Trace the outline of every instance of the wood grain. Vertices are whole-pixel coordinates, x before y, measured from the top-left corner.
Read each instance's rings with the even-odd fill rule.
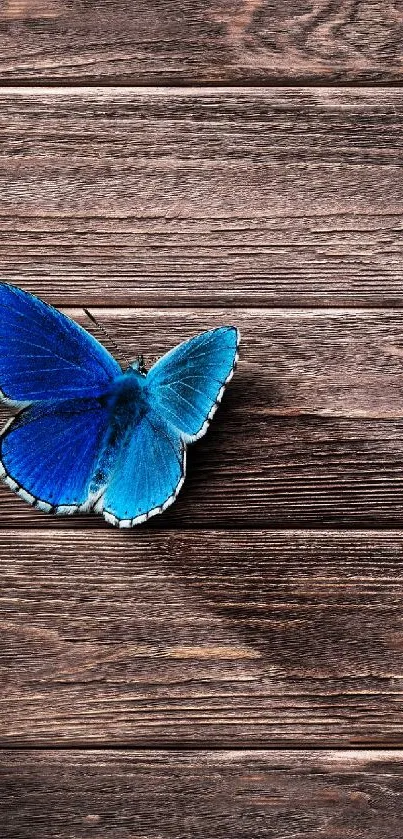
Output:
[[[0,6],[0,135],[0,277],[36,292],[88,325],[80,307],[90,305],[127,355],[145,351],[148,361],[199,330],[227,322],[239,324],[244,338],[240,367],[207,438],[190,452],[187,487],[171,511],[148,526],[123,534],[95,518],[53,519],[36,512],[0,487],[0,834],[7,839],[188,839],[315,839],[395,839],[401,834],[403,752],[391,749],[403,746],[402,598],[403,334],[402,164],[403,93],[398,87],[403,80],[403,14],[392,0],[281,2],[277,0],[106,0],[102,3],[73,0],[5,0]],[[339,83],[381,87],[325,88]]]
[[[147,746],[258,746],[289,745],[346,746],[403,745],[403,661],[402,656],[403,536],[401,531],[342,532],[338,531],[194,531],[105,533],[43,531],[1,530],[0,535],[1,592],[0,597],[0,676],[2,685],[0,708],[0,740],[2,745],[36,745],[127,744]]]
[[[262,84],[308,82],[315,84],[358,82],[400,82],[402,78],[402,13],[399,5],[390,0],[362,0],[356,4],[348,0],[314,0],[309,4],[294,0],[285,4],[277,0],[137,0],[135,6],[127,0],[104,0],[103,4],[70,0],[4,0],[0,12],[0,73],[3,81],[15,81],[136,84],[245,83]]]
[[[43,295],[56,305],[166,305],[403,306],[403,250],[401,233],[403,206],[402,164],[403,98],[402,90],[248,89],[144,89],[33,89],[0,90],[1,163],[0,168],[0,277]]]
[[[1,754],[0,774],[4,805],[0,817],[6,839],[27,839],[33,835],[46,839],[88,839],[95,836],[104,839],[152,839],[217,839],[235,836],[239,839],[318,839],[334,837],[341,839],[394,839],[399,833],[403,811],[402,753],[397,751],[326,751],[188,752],[81,752],[28,751]]]
[[[169,348],[204,329],[227,323],[239,326],[242,334],[240,365],[206,437],[189,449],[187,482],[176,503],[165,514],[150,521],[150,527],[223,527],[293,525],[387,526],[403,524],[403,390],[402,385],[403,311],[317,310],[310,311],[225,309],[178,309],[93,309],[98,319],[130,359],[143,351],[148,365]],[[0,488],[0,520],[3,527],[14,525],[110,528],[100,517],[53,517],[31,508],[2,484]],[[67,311],[102,340],[106,340],[79,309]]]

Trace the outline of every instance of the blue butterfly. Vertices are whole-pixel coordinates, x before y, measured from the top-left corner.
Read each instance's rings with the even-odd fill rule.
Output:
[[[233,374],[238,356],[239,334],[235,327],[220,327],[203,333],[177,346],[161,358],[147,373],[140,357],[124,371],[117,362],[95,338],[69,318],[32,295],[8,284],[0,283],[0,396],[5,403],[19,409],[19,413],[8,422],[0,438],[0,475],[5,483],[26,501],[41,510],[58,514],[95,511],[113,525],[128,529],[163,511],[176,499],[185,479],[186,446],[204,435],[222,397],[225,386]]]

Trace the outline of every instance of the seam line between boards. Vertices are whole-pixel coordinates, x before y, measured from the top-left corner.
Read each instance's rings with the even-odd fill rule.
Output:
[[[136,81],[122,82],[105,79],[88,79],[81,81],[52,77],[40,79],[36,77],[14,78],[9,80],[0,78],[0,90],[10,90],[24,88],[43,90],[47,88],[56,88],[70,90],[87,90],[98,88],[121,90],[136,89],[199,91],[210,89],[216,91],[265,89],[269,90],[284,89],[294,90],[304,88],[330,90],[343,90],[366,89],[370,90],[389,89],[398,90],[403,88],[403,79],[373,81],[364,79],[355,81],[330,81],[322,82],[318,79],[311,80],[303,77],[292,81],[288,79],[271,79],[267,81],[258,81],[251,79],[228,81],[181,81],[167,76],[165,81],[157,82]]]

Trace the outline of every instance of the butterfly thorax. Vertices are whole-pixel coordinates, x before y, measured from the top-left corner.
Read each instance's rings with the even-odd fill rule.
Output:
[[[97,493],[107,482],[116,463],[117,452],[125,452],[125,440],[129,441],[135,428],[149,411],[149,406],[144,385],[146,377],[138,371],[130,367],[127,371],[113,381],[109,390],[101,399],[103,406],[107,408],[109,415],[108,429],[105,435],[91,483],[90,493]]]
[[[130,411],[131,415],[143,412],[146,408],[145,391],[144,387],[146,378],[143,374],[130,367],[123,373],[114,379],[106,395],[107,402],[111,415],[119,415],[126,410]]]

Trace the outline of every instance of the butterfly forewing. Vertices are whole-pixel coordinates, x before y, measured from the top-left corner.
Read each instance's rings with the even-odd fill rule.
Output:
[[[97,340],[72,320],[52,307],[30,294],[10,285],[0,283],[0,387],[5,398],[14,402],[24,403],[41,400],[80,398],[99,395],[122,370],[117,362]]]
[[[177,346],[158,361],[147,376],[150,398],[166,420],[174,427],[178,429],[186,442],[192,442],[204,434],[219,402],[223,394],[225,386],[232,376],[238,356],[239,332],[235,327],[221,327],[205,332]]]

